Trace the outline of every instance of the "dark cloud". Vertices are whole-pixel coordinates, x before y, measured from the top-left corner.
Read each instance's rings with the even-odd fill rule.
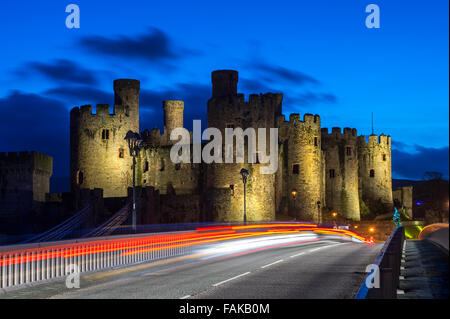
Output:
[[[88,104],[96,105],[97,104],[113,104],[113,93],[109,93],[101,90],[90,87],[84,86],[62,86],[60,87],[53,88],[44,92],[46,95],[60,99],[64,101],[67,106],[74,106]]]
[[[0,136],[4,137],[0,141],[0,151],[29,151],[33,150],[53,156],[54,162],[54,175],[61,176],[67,176],[69,173],[69,114],[66,107],[60,102],[56,100],[18,91],[13,91],[7,96],[0,99]]]
[[[291,104],[293,104],[299,106],[310,106],[316,104],[326,103],[329,104],[333,104],[337,103],[337,98],[335,95],[328,93],[321,93],[305,92],[307,93],[300,94],[297,96],[293,96],[292,98],[288,98],[287,101]]]
[[[83,84],[89,85],[96,84],[97,80],[92,71],[84,68],[80,65],[71,61],[63,59],[58,59],[48,63],[38,62],[30,62],[18,69],[15,73],[21,76],[41,75],[53,81]]]
[[[80,43],[84,48],[93,53],[114,57],[129,58],[136,58],[151,61],[156,61],[174,59],[178,59],[182,55],[178,53],[189,54],[195,54],[195,52],[189,50],[177,48],[176,50],[167,34],[160,30],[155,28],[153,28],[142,34],[132,37],[131,36],[119,35],[115,37],[92,36],[84,37]]]
[[[406,144],[399,142],[393,142],[392,157],[392,166],[393,174],[396,174],[403,178],[422,179],[425,173],[429,171],[434,171],[442,173],[444,177],[448,179],[449,175],[449,147],[437,148],[429,148],[417,145],[414,146],[416,152],[405,151]]]
[[[320,82],[316,79],[311,76],[298,71],[289,69],[279,66],[270,65],[262,63],[252,63],[251,68],[256,72],[261,74],[267,82],[274,81],[281,81],[290,83],[298,86],[302,86],[306,84],[320,84]]]

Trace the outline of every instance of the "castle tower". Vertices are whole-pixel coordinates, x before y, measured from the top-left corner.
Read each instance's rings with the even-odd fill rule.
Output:
[[[237,94],[238,72],[233,70],[218,70],[212,72],[212,97],[215,98],[233,96]]]
[[[358,187],[358,160],[357,133],[356,129],[344,128],[343,135],[340,128],[334,127],[330,135],[327,128],[322,128],[322,149],[324,150],[326,159],[325,164],[325,188],[326,204],[327,208],[337,212],[339,216],[348,219],[358,221],[360,220],[359,198]]]
[[[114,81],[114,104],[123,106],[125,111],[125,115],[130,118],[130,124],[136,125],[132,130],[139,133],[139,101],[140,81],[131,79],[118,79]]]
[[[71,110],[70,117],[71,170],[71,187],[72,191],[83,188],[102,188],[106,197],[122,197],[127,196],[127,189],[131,184],[131,170],[132,162],[127,143],[124,138],[129,129],[139,133],[139,81],[126,79],[114,80],[115,103],[112,115],[108,104],[98,104],[94,114],[91,105],[85,105],[80,108],[76,107]]]
[[[211,205],[214,209],[212,219],[219,221],[243,221],[243,213],[244,192],[242,178],[239,172],[242,168],[246,168],[250,173],[246,186],[247,214],[247,220],[252,221],[275,220],[275,174],[260,174],[260,166],[269,164],[258,164],[258,154],[254,154],[255,163],[248,163],[248,146],[245,142],[244,163],[236,163],[236,156],[233,163],[216,163],[206,164],[206,191],[214,195],[210,197]],[[246,128],[253,128],[257,132],[257,128],[267,128],[266,143],[267,148],[266,153],[268,155],[270,128],[276,127],[275,114],[281,112],[282,95],[269,93],[258,95],[254,94],[249,96],[249,101],[244,101],[244,95],[237,93],[238,72],[230,70],[221,70],[212,72],[212,98],[208,101],[207,112],[208,127],[218,128],[222,134],[222,144],[225,144],[225,128],[242,128],[245,132]],[[236,155],[236,138],[233,151]]]
[[[289,133],[287,155],[287,176],[288,182],[285,194],[289,199],[290,206],[297,218],[304,221],[318,222],[318,207],[317,202],[321,200],[322,162],[320,117],[317,115],[305,114],[301,122],[299,114],[291,114],[289,120]],[[297,194],[295,202],[291,194],[292,190],[296,190]]]
[[[183,118],[184,102],[177,100],[167,100],[163,102],[164,118],[164,135],[166,138],[166,143],[169,144],[175,143],[177,141],[170,141],[170,134],[174,128],[183,128]]]
[[[383,134],[379,136],[375,135],[369,135],[369,140],[367,143],[365,136],[358,136],[359,170],[359,190],[361,198],[371,210],[379,214],[392,212],[393,203],[392,190],[391,152],[391,137]]]

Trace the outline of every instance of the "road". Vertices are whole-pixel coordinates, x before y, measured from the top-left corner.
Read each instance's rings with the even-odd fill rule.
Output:
[[[213,249],[199,249],[194,255],[97,273],[82,275],[79,289],[68,289],[62,281],[44,284],[10,292],[0,296],[0,298],[158,298],[181,298],[185,299],[224,298],[274,299],[321,298],[333,299],[352,298],[365,278],[365,267],[373,261],[381,248],[381,244],[370,245],[324,236],[312,240],[308,238],[289,242],[274,242],[263,247],[237,240]],[[246,248],[238,248],[244,244]]]

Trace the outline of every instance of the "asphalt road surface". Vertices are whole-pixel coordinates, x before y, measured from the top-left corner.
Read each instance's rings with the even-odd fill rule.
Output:
[[[200,250],[194,255],[91,274],[81,275],[80,288],[67,289],[64,281],[48,283],[9,292],[0,296],[0,298],[173,298],[190,299],[216,298],[283,299],[316,298],[338,299],[354,297],[364,279],[366,266],[374,261],[383,244],[369,245],[325,237],[309,241],[300,241],[284,244],[275,244],[268,247],[246,249],[213,254],[209,251]],[[230,247],[238,247],[240,241],[234,241]]]

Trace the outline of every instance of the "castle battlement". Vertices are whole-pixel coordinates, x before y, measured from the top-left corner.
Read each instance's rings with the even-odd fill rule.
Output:
[[[52,157],[35,151],[21,151],[19,152],[0,152],[0,167],[5,168],[14,166],[16,169],[18,165],[25,168],[30,168],[47,172],[50,174],[52,173],[53,163]]]
[[[380,145],[383,146],[390,147],[391,143],[391,136],[382,134],[380,135],[369,135],[368,137],[363,135],[359,136],[358,137],[358,143],[362,146]]]
[[[71,116],[111,116],[111,117],[119,115],[127,115],[128,109],[127,111],[127,106],[121,105],[113,105],[113,113],[110,113],[111,109],[109,104],[97,104],[95,113],[93,110],[92,105],[88,104],[87,105],[83,105],[79,107],[73,107],[71,111]]]
[[[320,128],[320,116],[307,113],[303,115],[303,120],[300,119],[300,114],[298,113],[291,113],[289,116],[289,121],[284,121],[285,126],[286,124],[290,127],[297,127],[308,126],[318,128]],[[284,114],[283,117],[279,117],[278,120],[281,125],[280,119],[283,118],[284,120]]]
[[[322,128],[321,130],[322,138],[325,139],[343,139],[356,140],[357,138],[357,132],[356,128],[352,128],[346,127],[343,130],[339,127],[333,127],[331,133],[329,133],[329,129],[327,128]]]

